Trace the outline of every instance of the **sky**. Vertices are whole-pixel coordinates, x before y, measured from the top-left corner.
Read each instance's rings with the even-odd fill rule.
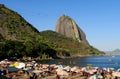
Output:
[[[10,9],[20,14],[25,20],[31,24],[40,31],[48,30],[52,30],[55,31],[56,23],[59,17],[63,15],[65,15],[70,16],[85,33],[86,35],[86,37],[90,44],[91,45],[98,49],[102,51],[111,51],[115,49],[120,48],[120,0],[0,0],[0,4],[3,4]]]

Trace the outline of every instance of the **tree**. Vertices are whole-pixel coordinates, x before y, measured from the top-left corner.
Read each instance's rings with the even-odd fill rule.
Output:
[[[18,41],[14,40],[15,41],[9,40],[8,39],[5,43],[5,50],[6,56],[10,57],[14,56],[18,57],[18,58],[23,56],[25,54],[24,49],[25,51],[25,45],[24,47],[23,42]]]

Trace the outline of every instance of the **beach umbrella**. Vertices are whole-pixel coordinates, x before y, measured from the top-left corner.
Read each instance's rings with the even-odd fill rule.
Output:
[[[50,67],[56,66],[56,64],[51,64]]]
[[[53,68],[55,69],[59,68],[58,67],[56,64],[53,64],[49,66]]]
[[[38,73],[42,73],[44,71],[40,70],[34,70],[31,72],[38,74]]]
[[[117,72],[120,72],[120,69],[117,69]]]
[[[68,76],[69,75],[67,71],[61,70],[59,70],[61,69],[57,70],[57,74],[61,76]]]
[[[86,72],[90,74],[93,74],[98,71],[96,70],[87,70]]]
[[[73,72],[79,73],[82,71],[79,69],[78,69]]]
[[[20,64],[17,62],[16,62],[12,65],[15,67],[16,67]]]
[[[63,65],[57,65],[58,68],[62,68],[63,70]]]
[[[110,68],[110,70],[115,70],[115,68]]]
[[[29,67],[33,66],[33,65],[29,63],[25,66]]]
[[[101,68],[106,71],[108,69],[106,68]]]
[[[25,63],[21,63],[23,62],[19,63],[19,65],[15,68],[19,68],[20,69],[25,67]]]
[[[63,69],[62,68],[58,68],[57,70],[56,68],[56,72],[62,71]]]
[[[71,69],[71,67],[69,66],[67,66],[62,69]]]
[[[77,66],[75,66],[71,68],[71,72],[72,70],[73,72],[77,70],[78,69],[80,68]]]
[[[87,64],[87,68],[90,69],[92,66],[92,64]]]
[[[55,68],[57,68],[57,65],[55,64],[51,64],[50,67]]]
[[[35,63],[37,61],[32,61],[32,63]]]
[[[82,71],[87,71],[86,67],[82,67],[81,70]]]
[[[43,70],[44,69],[48,68],[49,65],[45,64],[43,65],[42,66]]]
[[[71,70],[71,67],[69,66],[67,66],[63,68],[64,70],[69,71]]]
[[[120,77],[120,72],[114,72],[111,74],[115,77]]]
[[[90,75],[89,79],[98,79],[97,75],[96,74],[91,76]]]
[[[1,61],[0,63],[3,64],[1,63],[5,63],[5,61]]]

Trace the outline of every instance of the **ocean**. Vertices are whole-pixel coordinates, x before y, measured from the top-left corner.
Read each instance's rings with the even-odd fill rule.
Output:
[[[75,65],[85,67],[89,64],[91,64],[92,67],[109,68],[107,67],[111,68],[114,68],[116,70],[120,68],[120,56],[119,55],[117,56],[98,56],[84,57],[79,57],[71,58],[63,59],[59,59],[49,60],[39,61],[39,63],[44,64],[60,64],[64,65],[77,66]]]

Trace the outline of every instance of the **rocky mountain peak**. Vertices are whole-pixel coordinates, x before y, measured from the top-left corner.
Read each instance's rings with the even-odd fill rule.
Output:
[[[67,37],[73,38],[73,39],[78,41],[81,42],[82,42],[89,45],[88,41],[86,40],[86,36],[84,32],[82,30],[76,23],[73,19],[68,16],[63,15],[63,16],[60,17],[57,22],[56,27],[56,32],[60,33],[61,34],[66,36]]]

